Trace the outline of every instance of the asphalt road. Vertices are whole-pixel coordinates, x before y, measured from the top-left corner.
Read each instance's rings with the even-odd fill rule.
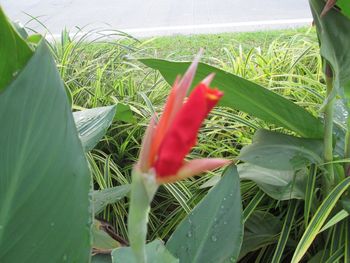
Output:
[[[311,16],[307,0],[128,0],[0,0],[0,4],[5,10],[11,19],[21,21],[23,24],[30,19],[30,15],[38,18],[54,35],[58,35],[65,26],[70,30],[75,27],[100,28],[112,28],[122,30],[139,37],[162,35],[204,33],[231,32],[291,27],[310,24]],[[30,22],[29,27],[44,33],[44,29],[36,22]]]

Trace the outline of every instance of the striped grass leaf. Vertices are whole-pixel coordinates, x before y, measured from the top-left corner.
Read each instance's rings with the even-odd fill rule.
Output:
[[[319,233],[320,233],[326,230],[335,225],[341,221],[349,216],[349,213],[345,210],[341,210],[336,214],[320,229]]]
[[[305,192],[304,212],[304,217],[305,227],[307,226],[309,222],[309,218],[311,214],[312,204],[313,204],[315,187],[316,179],[317,169],[315,164],[312,164],[309,171],[307,178],[307,182]]]
[[[350,262],[350,219],[347,219],[344,223],[344,262]]]
[[[298,206],[299,202],[295,200],[291,200],[288,207],[287,215],[285,216],[285,220],[283,226],[273,257],[271,261],[271,263],[277,263],[281,262],[281,259],[283,255],[283,251],[285,250],[285,247],[289,238],[290,232],[293,227],[293,221],[294,221]]]
[[[262,190],[259,190],[251,200],[248,205],[247,205],[243,211],[243,222],[246,222],[250,215],[251,215],[262,200],[264,198],[265,194]]]
[[[332,253],[331,252],[331,256],[324,262],[326,263],[330,263],[339,262],[339,261],[344,255],[344,245],[342,246]]]
[[[322,227],[324,223],[334,207],[341,196],[347,189],[350,185],[350,178],[348,177],[338,184],[330,193],[324,200],[316,212],[311,221],[300,240],[295,251],[291,262],[296,263],[300,261],[312,243]]]

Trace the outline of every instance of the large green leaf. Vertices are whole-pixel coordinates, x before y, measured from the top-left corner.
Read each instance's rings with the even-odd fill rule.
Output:
[[[318,163],[322,162],[323,144],[321,140],[311,139],[305,139],[265,130],[258,130],[254,136],[252,144],[243,148],[237,158],[246,162],[270,169],[283,170],[288,170],[288,171],[300,169],[311,163]]]
[[[338,184],[324,200],[317,210],[304,233],[295,251],[291,262],[296,263],[300,261],[320,231],[323,225],[333,209],[336,205],[339,199],[344,192],[349,188],[350,184],[350,177],[348,177]]]
[[[235,166],[229,166],[226,170],[220,182],[211,189],[207,195],[179,225],[167,243],[167,247],[175,256],[179,258],[181,263],[198,263],[215,262],[217,263],[230,261],[234,263],[237,258],[240,250],[243,235],[241,199],[239,177]]]
[[[46,44],[42,42],[28,63],[18,75],[16,79],[0,94],[0,143],[1,147],[0,160],[0,262],[16,263],[21,262],[35,263],[60,262],[89,262],[90,246],[90,227],[92,216],[89,198],[90,182],[90,174],[84,152],[77,133],[71,110],[68,104],[64,88],[54,61]]]
[[[119,102],[116,106],[116,114],[114,119],[118,121],[121,121],[129,123],[136,123],[136,121],[133,115],[133,113],[129,105],[124,104]]]
[[[177,259],[166,249],[161,240],[155,240],[150,243],[146,245],[146,247],[147,263],[179,263],[179,260]],[[124,248],[119,248],[112,251],[112,259],[113,263],[137,263],[133,256],[132,251],[130,247],[122,247]]]
[[[12,24],[8,21],[0,5],[0,91],[4,89],[19,72],[22,69],[33,54],[33,52],[27,44],[16,31]]]
[[[111,237],[104,229],[103,225],[100,221],[95,219],[92,228],[92,233],[93,245],[94,252],[107,252],[112,250],[113,249],[120,247],[120,243],[116,240]]]
[[[108,188],[101,190],[93,191],[93,203],[94,213],[97,214],[101,212],[108,204],[112,204],[116,202],[127,195],[129,193],[130,189],[130,184],[125,184],[127,185],[115,186],[117,187]]]
[[[350,18],[350,2],[347,0],[337,0],[336,5],[342,10],[340,10],[342,14],[346,15],[348,18],[349,20]]]
[[[83,146],[86,152],[92,150],[105,134],[108,128],[111,124],[115,115],[116,110],[116,106],[108,106],[106,107],[102,107],[84,110],[73,113],[75,123]]]
[[[347,95],[348,99],[350,95],[350,54],[349,50],[350,36],[349,32],[350,24],[350,19],[335,9],[329,10],[326,15],[321,17],[321,13],[325,5],[325,1],[321,0],[309,0],[312,13],[317,30],[318,37],[320,42],[320,51],[322,56],[332,67],[334,75],[334,83],[336,87],[340,92],[344,91],[349,94]]]
[[[246,164],[241,164],[237,167],[239,175],[241,179],[250,180],[254,181],[264,192],[273,198],[278,200],[301,199],[305,199],[305,189],[307,180],[305,168],[298,171],[290,170],[279,170],[269,169],[254,165],[253,164],[245,163]]]
[[[112,263],[111,255],[109,254],[96,254],[98,255],[94,255],[91,260],[92,263]]]
[[[303,137],[312,138],[322,138],[323,134],[323,127],[321,122],[304,109],[281,96],[259,85],[232,74],[200,62],[194,81],[194,83],[198,83],[210,73],[215,73],[215,77],[211,85],[217,87],[225,93],[221,100],[220,105],[229,107],[243,111],[266,121],[286,128],[296,132]],[[176,76],[185,72],[189,65],[187,62],[172,62],[164,60],[150,59],[140,59],[140,61],[151,68],[159,70],[167,82],[171,85],[175,80]]]
[[[278,234],[280,233],[283,226],[282,221],[278,218],[271,214],[267,212],[255,211],[249,217],[245,224],[244,235],[242,246],[240,253],[239,258],[242,258],[250,252],[254,251],[260,248],[277,242],[278,238]]]

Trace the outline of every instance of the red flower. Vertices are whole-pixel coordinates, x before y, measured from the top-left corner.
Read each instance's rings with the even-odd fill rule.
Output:
[[[177,79],[173,87],[158,125],[155,124],[155,118],[153,118],[146,132],[141,149],[140,157],[138,166],[141,171],[146,173],[153,168],[155,172],[157,183],[164,183],[173,182],[180,179],[195,175],[205,171],[217,168],[230,162],[225,159],[202,159],[185,162],[184,159],[196,142],[197,134],[204,120],[212,109],[223,95],[223,93],[217,89],[210,89],[209,85],[214,75],[210,75],[197,86],[194,89],[185,103],[184,100],[187,92],[192,82],[195,73],[199,58],[197,57],[181,80]]]

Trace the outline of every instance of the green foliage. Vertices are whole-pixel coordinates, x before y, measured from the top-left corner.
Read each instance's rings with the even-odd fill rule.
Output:
[[[106,232],[104,230],[101,223],[97,220],[94,220],[94,222],[92,226],[92,231],[93,243],[92,245],[95,250],[95,251],[102,252],[107,252],[118,247],[120,247],[120,243],[118,242],[114,239]]]
[[[250,252],[255,251],[263,247],[267,246],[276,242],[278,235],[282,228],[282,223],[280,219],[270,213],[256,210],[258,211],[253,212],[247,221],[245,222],[244,237],[241,251],[240,252],[240,260]]]
[[[166,245],[169,250],[184,263],[189,262],[193,263],[200,262],[235,262],[239,254],[243,235],[241,209],[240,186],[237,170],[235,166],[230,166],[225,171],[221,180],[178,226],[170,238]]]
[[[130,191],[130,187],[129,183],[124,185],[118,186],[104,189],[100,190],[97,190],[93,191],[93,206],[95,215],[99,214],[108,204],[112,204],[117,202],[119,200],[127,195]]]
[[[309,0],[316,27],[317,27],[318,36],[320,44],[320,52],[325,62],[330,64],[333,71],[334,79],[334,83],[337,92],[344,93],[344,91],[348,99],[349,98],[350,86],[350,54],[348,51],[348,44],[350,40],[349,30],[350,23],[350,19],[334,9],[329,10],[326,15],[321,17],[321,12],[324,6],[324,1],[316,0]]]
[[[220,102],[220,105],[244,111],[265,121],[278,125],[296,132],[302,136],[308,138],[322,138],[323,130],[321,122],[314,117],[302,108],[294,104],[290,101],[254,83],[242,78],[206,64],[200,63],[194,81],[196,83],[203,79],[211,73],[215,73],[215,77],[211,86],[218,87],[226,94]],[[159,70],[169,84],[175,81],[177,74],[183,74],[188,67],[190,63],[172,62],[163,60],[147,59],[140,59],[141,62],[150,67]]]
[[[271,262],[273,263],[276,262],[280,262],[283,257],[283,254],[287,243],[290,237],[290,233],[293,227],[293,223],[297,210],[298,204],[296,201],[292,201],[289,206],[288,209],[283,226],[276,249]]]
[[[216,57],[206,56],[203,61],[220,68],[216,73],[228,72],[233,74],[225,74],[242,86],[229,86],[228,82],[215,84],[220,88],[222,84],[228,97],[222,107],[216,108],[202,128],[198,140],[198,144],[189,156],[189,159],[206,156],[235,158],[242,147],[250,144],[253,133],[259,128],[270,129],[283,133],[291,131],[306,137],[320,138],[322,134],[322,123],[315,117],[323,98],[324,88],[320,61],[313,32],[300,35],[282,37],[271,42],[259,42],[251,49],[251,41],[243,42],[241,46],[233,42],[215,47]],[[71,95],[73,110],[84,110],[88,108],[117,104],[115,118],[111,112],[103,121],[112,122],[111,128],[96,149],[87,154],[94,179],[94,189],[106,189],[99,193],[113,193],[113,198],[99,207],[99,211],[106,205],[98,216],[112,223],[121,237],[127,238],[126,225],[128,198],[122,198],[127,191],[119,195],[119,187],[130,182],[131,169],[138,153],[140,142],[148,119],[155,112],[161,112],[169,87],[157,73],[149,70],[131,60],[130,56],[153,56],[152,41],[141,43],[130,38],[125,42],[118,40],[107,43],[87,43],[88,36],[71,40],[66,31],[63,35],[61,44],[52,44],[51,48],[64,81],[65,87]],[[303,232],[309,225],[305,215],[312,219],[323,197],[319,189],[323,187],[319,180],[323,171],[318,142],[302,149],[301,144],[294,146],[294,156],[301,157],[303,165],[298,165],[298,171],[258,168],[247,177],[253,181],[241,181],[241,198],[244,207],[245,235],[240,258],[241,262],[256,262],[289,261]],[[163,186],[158,191],[151,208],[148,239],[153,240],[158,237],[167,240],[179,223],[187,217],[206,194],[208,190],[200,186],[211,187],[210,178],[219,178],[220,170],[202,176]],[[331,226],[321,233],[319,239],[315,239],[307,257],[311,257],[321,251],[321,258],[331,260],[345,250],[346,234],[336,235],[341,231],[347,233],[346,219],[334,218]],[[169,54],[176,59],[191,60],[190,55],[200,48],[194,44],[190,50],[171,42],[171,50],[162,50],[163,54]],[[249,100],[256,92],[268,100],[264,103]],[[110,257],[94,256],[91,261],[111,262]],[[282,201],[291,198],[305,198],[305,205],[296,205],[297,201]],[[289,159],[278,156],[278,165],[290,164]],[[243,85],[250,86],[249,92],[242,95]],[[90,149],[101,139],[102,132],[91,145]],[[313,170],[308,165],[313,162],[318,163]],[[207,49],[212,49],[215,43],[209,42]],[[131,253],[126,247],[119,253]],[[334,236],[341,236],[338,243],[334,241]],[[307,179],[306,192],[302,186]],[[275,135],[275,140],[286,135]],[[251,116],[237,109],[246,110]],[[257,39],[253,33],[249,39]],[[163,251],[163,246],[159,244],[159,251]],[[285,148],[294,144],[287,142]],[[345,226],[338,227],[335,221]],[[239,77],[246,78],[253,82],[246,81]],[[285,106],[290,112],[283,112]],[[244,104],[243,108],[234,106]],[[300,138],[290,137],[303,142]],[[186,55],[185,50],[191,51]],[[281,126],[290,130],[285,131]]]
[[[91,262],[94,263],[112,263],[111,255],[107,254],[98,254],[93,256],[92,257]]]
[[[306,176],[307,172],[305,168],[297,171],[293,170],[285,170],[269,169],[251,164],[246,163],[244,164],[239,164],[238,169],[239,175],[242,180],[252,180],[258,185],[260,189],[273,198],[277,200],[304,199],[305,197]]]
[[[7,19],[0,5],[0,36],[1,34],[0,43],[0,91],[2,91],[13,79],[25,65],[30,58],[33,54],[33,52],[22,37],[18,34],[16,30],[13,26]]]
[[[179,263],[179,260],[172,256],[167,250],[163,244],[161,240],[155,240],[150,243],[146,245],[147,261],[147,262],[158,263]],[[112,259],[113,263],[126,263],[124,262],[132,263],[136,263],[140,262],[133,259],[133,255],[131,251],[131,248],[127,247],[129,248],[121,248],[115,249],[112,253]]]
[[[336,186],[328,196],[327,196],[319,207],[307,228],[300,241],[293,255],[292,262],[299,262],[304,255],[319,232],[324,223],[334,207],[336,206],[337,202],[343,193],[347,190],[350,185],[350,178],[346,178]]]
[[[323,146],[322,141],[318,140],[305,139],[278,133],[275,133],[263,130],[259,130],[254,136],[252,144],[243,148],[237,158],[243,161],[267,168],[272,169],[293,171],[304,167],[311,163],[321,163],[322,159]]]
[[[1,122],[0,143],[3,153],[0,157],[0,257],[3,262],[75,262],[80,261],[89,262],[91,211],[89,198],[90,182],[90,175],[87,162],[76,129],[63,86],[50,52],[45,43],[41,42],[32,57],[29,61],[0,95]],[[0,60],[0,63],[8,62]]]
[[[122,46],[123,40],[107,43],[88,43],[77,40],[67,40],[65,45],[54,47],[58,66],[62,70],[65,82],[72,92],[75,109],[87,108],[121,103],[129,105],[136,122],[130,123],[115,119],[107,135],[88,156],[95,181],[95,189],[102,189],[120,185],[130,182],[131,167],[135,161],[142,136],[150,115],[161,111],[170,86],[157,73],[141,67],[126,55],[130,53],[134,56],[144,56],[159,55],[152,47],[152,41],[141,43],[128,40],[129,47]],[[209,40],[207,50],[215,50],[217,57],[212,57],[206,51],[203,60],[226,71],[251,80],[285,97],[316,115],[323,98],[324,90],[320,60],[318,56],[317,43],[313,32],[299,34],[291,33],[271,41],[272,36],[276,37],[279,33],[267,33],[268,43],[264,38],[252,49],[249,41],[256,38],[257,33],[247,33],[247,40],[239,44],[234,34],[231,41],[214,47],[215,43]],[[225,107],[217,107],[201,129],[198,139],[198,144],[189,156],[190,159],[206,156],[211,157],[236,157],[240,149],[251,142],[254,131],[260,128],[282,131],[279,127],[253,117],[243,112]],[[221,170],[199,177],[160,187],[152,204],[149,222],[148,240],[159,238],[167,240],[176,227],[206,194],[209,188],[200,189],[210,178],[219,178]],[[271,262],[288,209],[289,203],[275,200],[260,191],[253,181],[241,181],[242,202],[245,208],[252,208],[244,212],[246,221],[257,211],[261,212],[259,216],[264,220],[264,215],[268,213],[275,217],[279,216],[280,227],[269,233],[264,233],[269,236],[268,242],[263,242],[245,254],[242,261],[270,255],[264,262]],[[116,203],[110,205],[98,216],[113,224],[121,237],[127,239],[126,221],[128,214],[127,210],[128,204],[127,199],[121,199]],[[194,35],[186,45],[194,46],[169,45],[172,49],[167,50],[163,47],[162,52],[176,59],[191,60],[194,52],[199,49]],[[303,214],[299,206],[290,234],[297,237],[303,232]],[[285,182],[287,191],[283,191],[285,198],[290,198],[291,194],[290,189],[300,192],[296,186],[297,178],[294,173],[290,173]],[[318,181],[311,192],[313,200],[310,212],[311,218],[318,205],[318,200],[314,199],[319,187]],[[296,244],[288,240],[284,252],[287,259]],[[300,179],[307,177],[304,169]],[[250,244],[246,242],[242,245],[243,249]],[[253,236],[250,240],[256,241]]]
[[[107,106],[109,107],[104,107],[89,109],[81,111],[75,112],[73,114],[74,119],[79,135],[81,141],[85,151],[89,151],[93,149],[96,145],[102,138],[106,132],[108,127],[110,126],[115,115],[116,110],[116,106]]]
[[[348,1],[346,0],[337,0],[336,4],[340,9],[340,11],[350,19],[350,6]]]

